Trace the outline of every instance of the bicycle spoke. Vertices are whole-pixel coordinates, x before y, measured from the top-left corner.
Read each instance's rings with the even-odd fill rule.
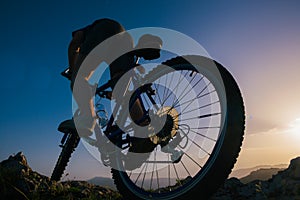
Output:
[[[180,162],[183,166],[186,171],[190,177],[192,176],[185,165],[181,160]]]
[[[135,181],[135,185],[139,179],[139,178],[141,175],[143,171],[146,166],[146,164],[144,165],[143,166],[141,170],[139,174],[138,172],[138,175]]]
[[[203,106],[202,106],[189,110],[182,113],[182,112],[177,115],[183,115],[191,112],[205,108],[211,106],[220,102],[221,101],[215,101],[217,102],[210,103]]]
[[[210,156],[212,154],[208,152],[198,144],[193,140],[190,138],[187,139],[189,140],[196,146],[201,150],[206,153],[206,154]]]
[[[148,166],[148,163],[144,164],[146,165],[145,170],[145,171],[142,182],[141,187],[142,189],[144,184],[144,183],[147,170]]]
[[[168,163],[168,180],[170,186],[171,184],[171,177],[170,170],[170,166]],[[168,161],[170,161],[170,157],[168,154]]]
[[[186,77],[187,73],[188,74],[188,70],[185,75],[182,77],[182,75],[177,83],[176,87],[172,89],[175,90],[174,93],[175,94],[176,94],[178,90],[178,86],[179,86],[184,77]],[[172,103],[173,106],[176,99],[176,96],[174,96]]]
[[[180,179],[178,175],[178,173],[176,169],[176,168],[174,163],[172,164],[176,175],[178,181],[180,185],[182,185]]]
[[[204,168],[200,165],[198,165],[200,164],[196,161],[190,156],[185,152],[182,153],[185,155],[192,161],[201,169]]]
[[[161,86],[158,84],[154,84],[154,86],[157,92],[158,91],[159,91],[157,86]],[[159,98],[159,102],[162,106],[162,101],[159,95],[157,95],[155,96]]]
[[[199,118],[202,119],[200,118],[205,118],[219,115],[222,113],[219,112],[217,113],[213,113],[199,116],[197,117]]]
[[[159,179],[157,167],[157,164],[156,167],[156,174],[157,180],[157,184],[158,190],[160,188]]]
[[[204,76],[203,76],[189,89],[186,93],[182,93],[178,98],[176,103],[175,101],[175,104],[179,103],[183,98],[195,88],[195,86],[203,80]],[[196,76],[195,74],[194,78]]]
[[[164,100],[165,98],[165,94],[167,87],[166,88],[168,78],[168,74],[166,77],[165,75],[165,80],[166,78],[164,87],[163,96],[162,96]],[[163,101],[162,103],[162,107],[164,105],[165,101]]]
[[[198,129],[211,129],[209,128],[214,129],[218,129],[221,127],[219,126],[209,126],[205,127],[201,127],[195,128],[189,128],[191,129],[195,129],[193,130]]]
[[[181,119],[180,121],[184,121],[196,119],[201,119],[214,116],[220,115],[222,113],[210,113],[212,114],[207,114],[194,117],[190,118]]]
[[[201,99],[199,97],[200,93],[201,95],[203,91],[204,92],[208,87],[211,83],[210,83],[206,85],[200,92],[197,96],[196,98],[192,99],[189,103],[181,112],[185,111],[188,107],[190,105],[197,99]],[[180,104],[182,105],[185,103]]]
[[[158,172],[157,171],[156,169],[155,171],[155,168],[156,164],[155,166],[156,158],[156,150],[154,153],[154,160],[153,167],[151,175],[150,190],[152,189],[153,178],[154,176],[154,171]],[[158,175],[159,174],[155,174],[157,175],[157,181],[158,187],[159,189]]]
[[[202,134],[197,132],[192,129],[188,128],[191,129],[189,130],[196,134],[203,137],[215,142],[216,142],[218,141],[214,139]]]
[[[163,102],[164,104],[171,95],[172,95],[172,91],[171,90],[167,90],[171,92],[168,92],[168,95],[165,95],[168,97],[164,98],[164,102]],[[171,85],[173,82],[174,77],[175,73],[172,73],[171,82],[170,80],[169,84],[167,88],[171,88]]]
[[[188,70],[185,75],[182,77],[181,78],[177,84],[175,88],[176,88],[176,93],[178,91],[178,87],[183,79],[185,78],[188,73]],[[164,97],[164,102],[162,103],[165,103],[172,94],[172,90],[169,95],[165,98]],[[168,88],[170,88],[172,82],[171,81]],[[174,104],[175,99],[175,95],[173,101]],[[171,74],[174,75],[174,73]]]
[[[186,73],[182,78],[181,76],[176,85],[172,90],[178,91],[178,87],[179,87],[181,82],[188,73],[187,71]],[[163,99],[165,100],[161,101],[160,102],[161,106],[162,105],[166,104],[165,103],[172,94],[172,91],[171,91],[169,95],[165,98],[165,96],[163,93]],[[171,81],[168,88],[166,88],[164,85],[164,91],[165,89],[169,89],[172,83]],[[160,99],[159,93],[157,93],[157,97],[158,95]],[[173,102],[175,101],[175,97],[174,96]],[[159,81],[158,86],[160,82],[160,78]],[[174,77],[174,72],[173,75]],[[167,85],[166,83],[165,85]],[[172,79],[173,81],[173,78]]]
[[[132,173],[132,171],[130,171],[128,175],[129,179],[131,177]]]

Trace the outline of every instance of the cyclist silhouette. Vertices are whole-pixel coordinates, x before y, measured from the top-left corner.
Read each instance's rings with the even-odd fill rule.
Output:
[[[192,39],[184,36],[180,33],[164,29],[137,29],[138,36],[143,31],[163,31],[158,33],[165,39],[166,60],[158,64],[148,65],[143,76],[139,68],[139,57],[150,60],[160,57],[160,52],[162,41],[159,37],[147,34],[141,36],[134,47],[132,38],[137,30],[125,31],[124,27],[114,20],[106,19],[100,19],[88,26],[73,32],[73,37],[69,47],[69,59],[70,67],[61,74],[71,79],[71,88],[78,107],[71,120],[66,120],[59,125],[58,130],[64,133],[60,142],[62,149],[51,176],[51,180],[60,181],[73,152],[77,147],[81,139],[89,144],[89,151],[95,157],[100,155],[102,163],[111,168],[112,177],[117,188],[125,199],[192,199],[196,195],[208,199],[228,177],[238,157],[242,145],[245,126],[245,109],[242,95],[237,83],[234,78],[224,66],[212,58],[200,55],[203,49],[194,49],[198,43],[193,46],[187,44],[193,54],[181,44]],[[90,86],[89,82],[97,77],[90,78],[101,62],[108,63],[111,80],[97,86]],[[102,98],[107,98],[113,101],[108,123],[102,125],[98,107]],[[169,45],[174,45],[175,51],[169,51]],[[190,55],[177,55],[177,49],[182,53]],[[167,59],[169,53],[176,56]],[[98,108],[94,110],[94,100]],[[131,68],[135,69],[127,73]]]
[[[73,32],[71,41],[68,48],[69,68],[62,74],[71,80],[71,90],[73,91],[73,95],[80,111],[77,117],[73,120],[68,120],[65,124],[61,124],[59,128],[75,129],[75,125],[74,121],[76,121],[76,128],[82,137],[89,137],[93,132],[96,122],[97,115],[96,115],[93,103],[93,97],[95,93],[94,88],[87,82],[97,67],[93,65],[80,69],[80,67],[87,55],[100,43],[113,36],[117,38],[114,42],[107,47],[107,49],[103,49],[101,57],[101,62],[111,63],[109,66],[111,79],[117,79],[119,78],[130,69],[128,67],[133,66],[136,57],[142,57],[147,60],[155,59],[160,57],[160,52],[162,41],[159,37],[148,34],[141,36],[136,47],[134,47],[133,40],[130,35],[121,24],[114,20],[105,18],[94,21],[92,24]],[[140,107],[140,102],[137,100],[130,111],[133,121],[138,121],[143,115],[142,110]],[[120,49],[125,49],[129,51],[115,60],[111,60],[110,53],[118,51]],[[151,48],[145,48],[151,44]],[[76,87],[74,87],[75,80],[76,78]],[[74,92],[75,89],[81,92]]]

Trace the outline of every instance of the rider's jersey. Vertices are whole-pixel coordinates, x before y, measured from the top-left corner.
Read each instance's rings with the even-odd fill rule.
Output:
[[[84,38],[83,37],[83,42],[80,46],[82,55],[83,54],[88,54],[93,48],[106,39],[114,35],[125,31],[125,29],[121,24],[114,20],[105,18],[103,19],[99,19],[93,22],[92,24],[74,31],[72,33],[73,38],[75,34],[80,31],[83,32]]]
[[[133,57],[126,54],[121,53],[123,48],[129,51],[133,50],[133,40],[131,36],[126,32],[124,27],[119,23],[111,19],[103,18],[105,19],[100,19],[95,21],[90,25],[72,32],[72,37],[79,31],[83,32],[84,37],[80,46],[80,54],[87,56],[96,46],[108,38],[117,34],[122,33],[118,38],[115,43],[113,43],[109,46],[103,51],[101,56],[103,56],[105,61],[110,64],[110,72],[112,77],[120,72],[125,72],[129,70],[132,65],[133,65],[134,61]],[[119,56],[115,59],[110,59],[111,52],[120,52]]]

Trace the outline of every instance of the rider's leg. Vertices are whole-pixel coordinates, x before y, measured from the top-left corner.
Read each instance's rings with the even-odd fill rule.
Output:
[[[94,109],[93,100],[93,94],[95,94],[95,92],[94,88],[89,85],[88,80],[91,75],[94,71],[90,69],[82,69],[78,70],[85,57],[84,55],[80,54],[79,53],[76,62],[76,66],[75,68],[77,73],[72,73],[71,83],[72,93],[73,91],[73,96],[77,104],[80,111],[79,115],[75,116],[74,117],[75,124],[80,136],[90,136],[93,132],[94,127],[96,123],[96,114]]]
[[[132,119],[135,123],[138,123],[138,125],[145,126],[149,124],[150,123],[146,120],[142,121],[139,121],[143,118],[144,114],[144,111],[143,111],[141,103],[139,99],[137,99],[134,103],[132,107],[129,112],[130,112],[130,115]]]
[[[69,46],[69,57],[70,69],[72,73],[71,82],[71,86],[73,93],[74,99],[75,99],[80,111],[79,115],[74,117],[75,122],[77,130],[81,129],[79,134],[83,134],[87,136],[92,134],[95,125],[96,119],[96,115],[93,103],[93,97],[95,93],[95,88],[91,87],[88,82],[89,78],[100,63],[105,60],[107,52],[109,52],[110,44],[103,45],[101,51],[102,52],[98,52],[97,63],[92,63],[92,62],[87,65],[82,67],[81,65],[86,56],[100,43],[109,37],[120,32],[124,31],[124,29],[121,25],[116,22],[106,19],[96,21],[85,35],[81,35],[81,31],[76,32]],[[74,50],[78,50],[77,54],[74,55]],[[80,49],[75,49],[77,45],[80,46]],[[118,47],[118,44],[113,46]],[[98,60],[100,55],[102,57]]]

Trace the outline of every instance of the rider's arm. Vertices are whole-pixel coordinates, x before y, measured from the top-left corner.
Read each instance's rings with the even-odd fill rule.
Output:
[[[77,32],[73,33],[73,37],[69,45],[68,52],[69,63],[70,71],[72,72],[74,70],[76,59],[80,49],[80,45],[83,43],[84,39],[84,32],[80,30],[81,31],[75,31]]]

